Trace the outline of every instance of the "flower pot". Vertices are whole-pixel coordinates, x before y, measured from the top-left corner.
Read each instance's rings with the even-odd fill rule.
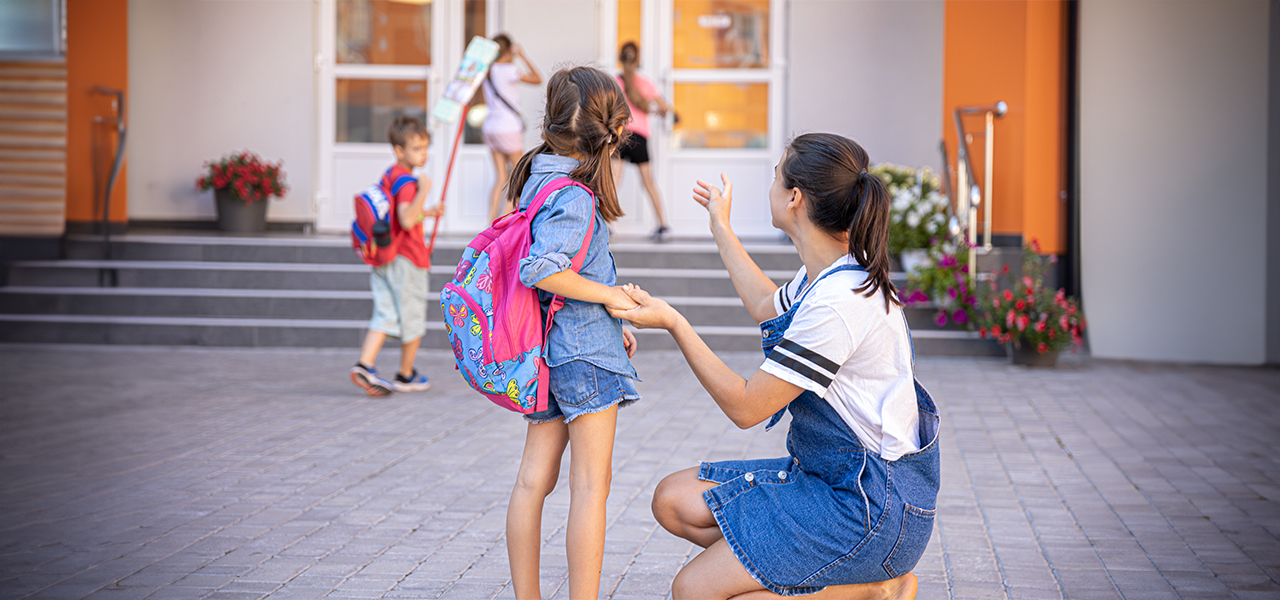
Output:
[[[219,227],[222,231],[242,233],[261,232],[266,230],[266,215],[268,199],[263,199],[255,202],[249,203],[237,199],[229,188],[215,190],[215,196]]]
[[[1049,350],[1043,354],[1039,353],[1032,347],[1025,345],[1019,345],[1010,343],[1007,348],[1012,364],[1034,367],[1055,367],[1058,357],[1058,352],[1053,350]]]
[[[908,249],[902,251],[900,259],[901,265],[903,272],[910,273],[916,266],[926,267],[931,265],[929,257],[928,251],[924,249]]]

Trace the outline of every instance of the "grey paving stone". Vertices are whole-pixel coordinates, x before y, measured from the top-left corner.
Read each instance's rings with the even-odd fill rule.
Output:
[[[451,372],[449,355],[424,351],[418,364],[436,383],[432,392],[374,400],[362,397],[344,378],[354,351],[45,346],[0,345],[0,481],[0,597],[289,598],[509,598],[504,511],[524,438],[521,420],[475,398]],[[1067,358],[1057,370],[1026,370],[988,359],[921,358],[917,374],[936,398],[942,415],[942,479],[934,537],[915,571],[921,582],[919,598],[1054,598],[1275,597],[1280,594],[1280,469],[1270,456],[1279,419],[1280,371],[1115,363]],[[657,527],[648,511],[654,487],[665,474],[706,460],[783,455],[786,429],[738,431],[716,410],[677,353],[642,351],[636,362],[645,399],[619,415],[601,597],[665,599],[671,578],[698,549]],[[543,591],[547,597],[567,598],[564,540],[568,503],[567,462],[544,510]],[[729,364],[746,375],[760,364],[756,353],[726,354]],[[156,373],[183,373],[182,389]]]

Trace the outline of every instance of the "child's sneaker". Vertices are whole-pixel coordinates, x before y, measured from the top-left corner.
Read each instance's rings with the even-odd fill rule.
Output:
[[[419,373],[415,369],[412,375],[408,378],[406,378],[398,372],[392,385],[394,390],[398,392],[420,392],[428,390],[430,386],[429,380],[426,376]]]
[[[353,383],[360,387],[371,397],[380,397],[389,395],[392,390],[392,385],[378,376],[375,369],[366,367],[358,362],[350,371],[350,377]]]

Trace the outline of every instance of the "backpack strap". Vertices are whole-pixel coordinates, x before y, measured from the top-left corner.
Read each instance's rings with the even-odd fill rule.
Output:
[[[391,192],[392,199],[394,202],[394,196],[402,189],[404,185],[411,183],[416,183],[417,179],[411,174],[402,174],[395,179],[390,185],[389,188]]]
[[[551,195],[568,187],[578,187],[587,192],[592,199],[592,213],[581,247],[571,260],[571,268],[577,273],[583,266],[594,232],[595,216],[595,195],[588,187],[567,177],[561,177],[552,180],[544,185],[524,212],[528,217],[528,221],[532,226],[532,219]],[[549,334],[555,313],[563,306],[565,299],[555,294],[549,307],[543,337],[544,341]],[[546,348],[544,343],[544,353]]]

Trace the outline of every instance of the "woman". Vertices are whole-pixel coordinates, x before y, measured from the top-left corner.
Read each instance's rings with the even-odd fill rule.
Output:
[[[488,111],[482,129],[484,139],[492,154],[496,171],[495,183],[491,192],[489,216],[490,222],[513,209],[509,202],[504,202],[502,192],[509,178],[509,171],[524,153],[524,124],[519,109],[519,83],[538,85],[542,83],[542,77],[536,66],[527,57],[520,46],[513,43],[508,34],[498,34],[492,39],[499,45],[499,55],[491,66],[482,86],[485,101]],[[514,62],[517,57],[524,63],[524,71]]]
[[[745,429],[767,420],[772,427],[786,410],[793,414],[786,458],[708,463],[667,476],[656,488],[652,512],[666,530],[706,548],[677,574],[672,591],[674,599],[755,598],[808,594],[815,598],[914,598],[917,583],[910,571],[922,555],[931,533],[939,481],[938,414],[927,392],[914,379],[910,335],[888,271],[887,241],[890,199],[882,181],[867,173],[868,155],[853,141],[833,134],[806,134],[794,139],[777,166],[769,198],[772,223],[792,239],[804,264],[792,281],[779,289],[752,261],[730,228],[731,184],[723,174],[724,191],[699,180],[694,199],[709,210],[712,233],[741,300],[762,328],[766,361],[749,379],[743,379],[716,357],[675,309],[632,285],[625,288],[640,307],[610,313],[641,327],[667,328],[711,397],[736,425]]]
[[[652,203],[659,222],[651,237],[656,241],[663,241],[669,230],[658,190],[653,180],[647,143],[651,134],[648,113],[655,112],[664,117],[672,108],[660,94],[651,80],[637,72],[638,66],[638,46],[633,42],[627,42],[620,49],[619,59],[622,65],[622,72],[616,78],[624,91],[633,118],[626,126],[630,134],[623,142],[613,163],[615,182],[620,185],[624,159],[638,167],[643,185]]]

